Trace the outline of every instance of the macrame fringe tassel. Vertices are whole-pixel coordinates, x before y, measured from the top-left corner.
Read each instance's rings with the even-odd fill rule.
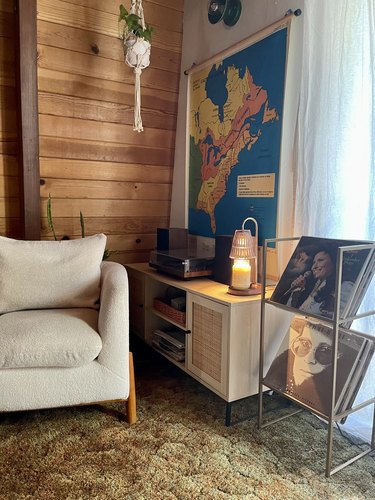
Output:
[[[139,132],[143,132],[143,126],[141,116],[141,92],[140,81],[142,70],[138,67],[134,68],[135,78],[135,91],[134,114],[134,121],[133,130]]]

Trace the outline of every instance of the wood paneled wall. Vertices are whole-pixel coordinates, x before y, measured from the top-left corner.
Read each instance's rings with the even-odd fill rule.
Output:
[[[17,157],[17,103],[15,85],[16,76],[15,67],[16,38],[16,19],[13,0],[0,0],[0,235],[4,235],[17,238],[21,236],[22,230],[20,220],[20,175]]]
[[[121,1],[109,0],[37,0],[38,67],[42,238],[52,238],[46,220],[46,203],[49,193],[52,198],[52,210],[57,236],[80,237],[79,212],[84,214],[87,235],[103,231],[108,237],[108,247],[113,253],[110,259],[123,263],[148,260],[150,251],[156,245],[156,227],[168,227],[169,219],[182,37],[183,0],[144,0],[143,5],[146,22],[155,27],[151,52],[151,66],[143,71],[141,79],[143,133],[133,132],[134,79],[133,70],[125,65],[122,44],[118,37],[118,14]],[[129,8],[130,0],[122,1]]]

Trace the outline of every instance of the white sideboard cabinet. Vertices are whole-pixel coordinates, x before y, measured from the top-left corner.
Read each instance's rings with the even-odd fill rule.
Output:
[[[195,278],[191,280],[180,280],[158,272],[145,263],[126,265],[129,278],[129,295],[130,325],[131,331],[181,369],[193,377],[227,402],[226,425],[230,424],[231,403],[235,401],[258,393],[259,375],[259,359],[260,295],[243,297],[227,294],[227,286],[207,278]],[[154,331],[166,329],[174,325],[182,330],[185,340],[185,360],[177,361],[155,347],[152,342]],[[267,316],[266,335],[267,351],[271,360],[283,336],[274,335],[285,324],[281,331],[286,331],[289,319],[275,308],[275,314]],[[185,298],[186,304],[185,318],[182,313],[171,314],[155,307],[155,299],[165,298],[173,294]]]

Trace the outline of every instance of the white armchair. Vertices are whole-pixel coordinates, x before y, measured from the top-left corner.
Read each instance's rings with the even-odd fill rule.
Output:
[[[125,267],[113,262],[101,262],[107,238],[103,235],[96,235],[85,239],[62,241],[20,241],[0,237],[0,412],[48,408],[114,401],[126,401],[127,421],[133,424],[136,420],[136,404],[133,362],[129,347],[128,304],[128,281]]]

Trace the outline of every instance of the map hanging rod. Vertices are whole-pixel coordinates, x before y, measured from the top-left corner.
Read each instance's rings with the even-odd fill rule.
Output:
[[[184,71],[185,76],[191,73],[194,73],[212,62],[217,61],[218,58],[225,58],[247,47],[252,43],[268,36],[274,32],[290,24],[291,20],[294,16],[299,17],[302,13],[301,8],[294,11],[289,9],[283,18],[262,29],[228,48],[203,61],[199,64],[193,63],[192,66]]]

